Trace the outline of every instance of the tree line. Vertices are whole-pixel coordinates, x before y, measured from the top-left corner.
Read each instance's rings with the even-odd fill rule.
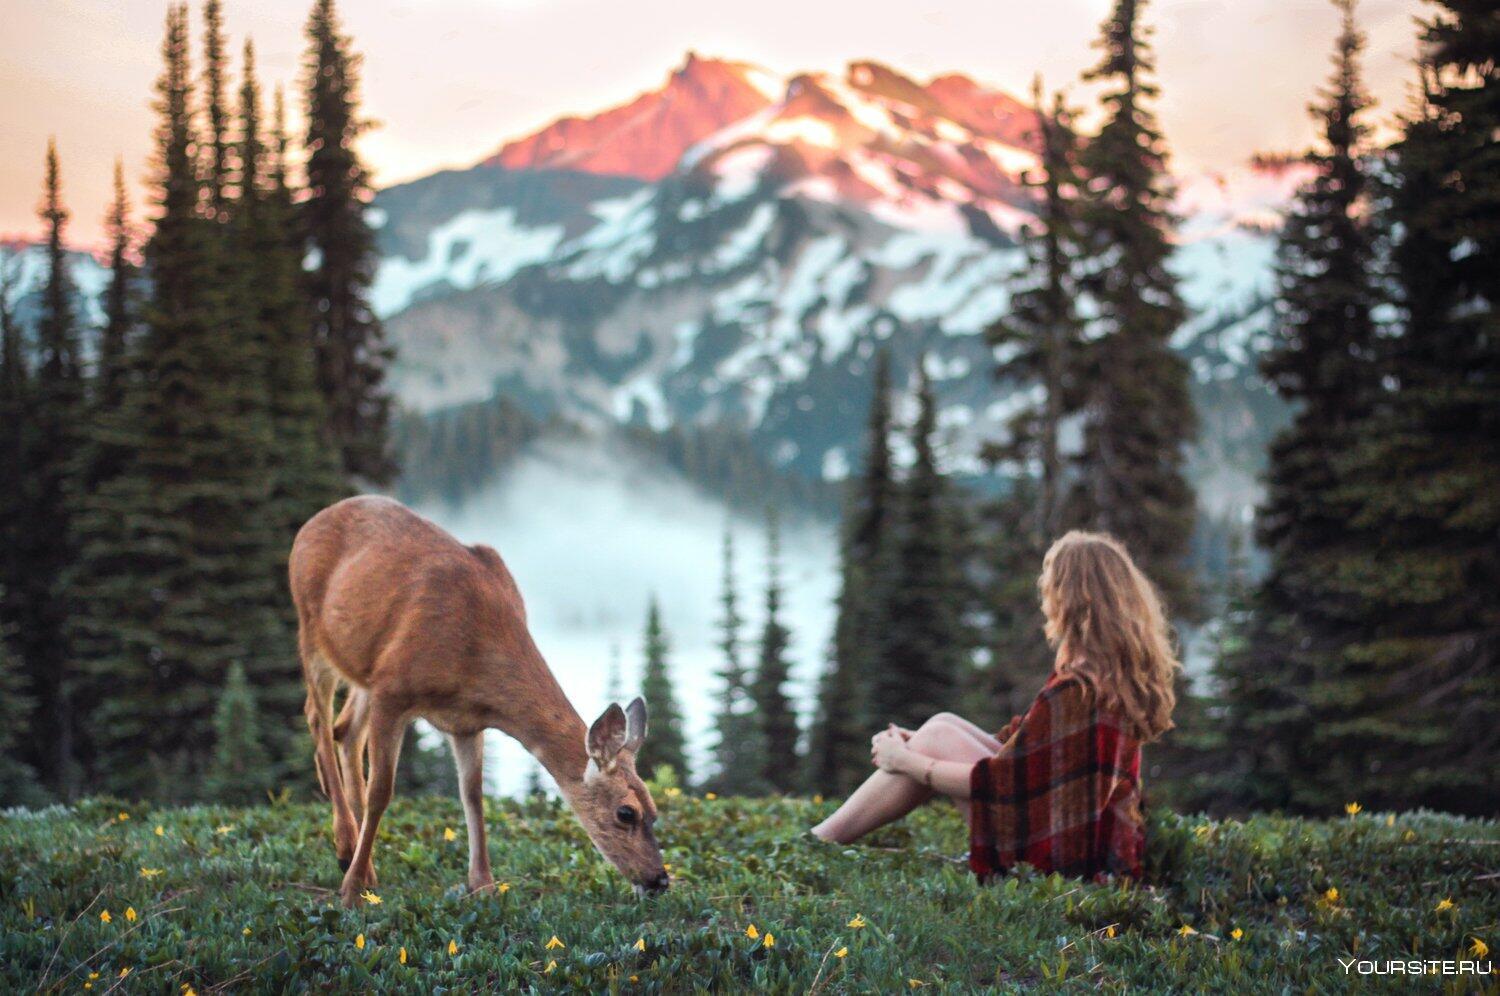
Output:
[[[108,221],[110,273],[102,326],[88,328],[63,246],[67,220],[58,151],[49,144],[42,207],[47,265],[32,327],[23,327],[11,304],[13,272],[0,274],[0,452],[5,460],[0,573],[0,689],[5,728],[0,800],[23,801],[100,792],[171,799],[252,797],[306,770],[295,632],[284,576],[294,530],[319,508],[361,486],[390,480],[389,398],[382,379],[390,353],[367,299],[376,259],[365,212],[370,183],[353,145],[363,126],[357,111],[358,63],[330,0],[316,0],[307,23],[302,86],[306,126],[299,172],[278,87],[268,121],[250,42],[246,41],[234,98],[219,0],[202,7],[202,71],[192,68],[187,6],[168,9],[158,82],[149,231],[137,247],[119,163]]]

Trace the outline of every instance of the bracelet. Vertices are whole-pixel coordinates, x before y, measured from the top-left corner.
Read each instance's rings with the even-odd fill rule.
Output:
[[[932,776],[937,758],[929,758],[928,763],[923,778],[923,783],[925,787],[932,787]]]

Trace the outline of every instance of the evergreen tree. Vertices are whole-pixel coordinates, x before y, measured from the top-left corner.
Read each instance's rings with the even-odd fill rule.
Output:
[[[389,481],[394,474],[388,443],[390,400],[383,380],[391,354],[368,298],[376,261],[374,236],[365,218],[370,180],[352,145],[366,126],[357,114],[358,57],[351,52],[349,39],[341,33],[333,0],[316,0],[306,31],[310,46],[306,62],[307,132],[307,195],[301,206],[304,229],[314,262],[306,277],[306,293],[311,303],[312,335],[317,357],[318,382],[325,400],[331,441],[339,450],[344,473],[378,484]]]
[[[262,514],[267,495],[264,369],[245,312],[227,223],[205,216],[192,119],[186,8],[175,5],[168,13],[160,94],[155,186],[158,217],[144,251],[151,285],[125,403],[132,456],[129,467],[99,489],[100,505],[113,511],[114,529],[85,544],[79,564],[95,632],[112,625],[119,648],[87,663],[90,679],[108,691],[93,722],[103,789],[180,798],[198,790],[215,711],[228,667],[238,661],[250,676],[266,673],[265,657],[277,654],[276,596],[266,558],[270,545]]]
[[[733,538],[726,526],[722,550],[723,564],[719,647],[723,655],[724,666],[718,675],[723,684],[715,724],[717,738],[714,754],[717,771],[705,786],[723,795],[751,796],[761,794],[766,786],[762,778],[764,749],[760,739],[759,720],[755,713],[747,671],[743,659],[742,617],[735,577]]]
[[[790,676],[790,663],[787,656],[791,635],[781,620],[781,608],[784,595],[780,573],[780,545],[778,517],[773,510],[768,513],[767,530],[767,577],[765,618],[760,641],[758,667],[751,686],[763,744],[762,775],[765,782],[776,791],[789,792],[796,788],[797,774],[796,756],[798,731],[795,714],[785,688]]]
[[[967,646],[962,615],[963,591],[955,549],[947,482],[938,467],[936,451],[936,404],[924,361],[919,363],[918,398],[919,412],[910,437],[915,457],[903,489],[903,516],[895,577],[888,599],[887,651],[892,666],[880,673],[872,690],[877,715],[904,727],[915,728],[936,713],[957,708]]]
[[[228,75],[222,25],[222,10],[220,0],[205,0],[203,8],[204,28],[204,56],[205,64],[203,84],[208,130],[203,195],[206,201],[204,214],[212,220],[224,220],[227,216],[230,196],[232,143],[229,111],[226,102],[225,91]]]
[[[288,554],[297,531],[316,512],[344,495],[334,450],[324,440],[324,409],[316,385],[313,353],[307,337],[307,311],[301,296],[300,240],[294,235],[292,196],[288,185],[283,111],[279,92],[270,147],[263,141],[253,44],[245,43],[244,78],[240,91],[238,133],[235,151],[237,198],[231,203],[233,254],[238,260],[247,327],[265,375],[267,495],[257,514],[266,527],[269,612],[276,623],[274,652],[256,655],[263,667],[253,676],[273,760],[292,772],[306,771],[300,714],[303,692],[295,642],[295,624],[286,582]]]
[[[987,713],[997,708],[999,722],[1023,711],[1052,666],[1052,653],[1044,638],[1035,580],[1048,545],[1064,530],[1064,496],[1073,479],[1060,442],[1063,421],[1076,414],[1082,393],[1082,323],[1073,304],[1079,296],[1077,262],[1080,252],[1077,145],[1071,112],[1059,93],[1046,108],[1039,78],[1032,89],[1041,169],[1023,180],[1036,193],[1037,225],[1023,230],[1021,241],[1027,263],[1012,279],[1009,311],[988,330],[987,339],[1000,357],[996,377],[1035,398],[1011,418],[1005,443],[990,447],[985,456],[1006,474],[1008,488],[989,509],[994,528],[990,554],[992,577],[987,600],[991,611],[990,666],[981,674],[982,688],[975,704]]]
[[[104,221],[110,248],[110,278],[104,294],[105,322],[99,333],[95,371],[88,383],[87,416],[82,428],[69,516],[75,554],[64,575],[64,583],[76,598],[66,623],[67,641],[75,663],[68,676],[67,691],[78,715],[95,718],[100,698],[112,694],[110,687],[95,680],[91,663],[117,654],[116,621],[90,610],[88,602],[99,584],[110,585],[110,578],[92,576],[82,565],[109,571],[124,570],[127,566],[106,552],[116,532],[118,510],[104,500],[105,485],[131,466],[133,434],[125,402],[132,383],[131,357],[135,342],[137,302],[134,287],[139,275],[132,260],[128,205],[121,163],[115,161],[114,198]],[[95,723],[81,724],[76,740],[76,752],[85,780],[94,783],[96,760],[93,732]]]
[[[885,722],[878,708],[867,700],[866,687],[884,682],[881,676],[891,664],[884,647],[890,617],[886,611],[893,568],[898,509],[890,443],[890,378],[888,353],[882,348],[875,357],[862,472],[846,496],[841,535],[841,583],[831,655],[820,684],[817,713],[810,740],[808,775],[814,789],[830,794],[843,794],[859,782],[869,769],[867,742],[870,728]]]
[[[30,419],[31,374],[27,347],[13,309],[13,296],[18,277],[18,261],[0,255],[0,478],[9,483],[0,489],[0,630],[10,635],[25,618],[25,603],[20,595],[26,564],[22,546],[29,514],[34,505],[31,491],[33,484],[28,472],[32,425]],[[8,666],[13,673],[12,697],[6,720],[14,722],[15,741],[23,741],[32,718],[34,699],[19,696],[27,681],[17,652],[10,654]]]
[[[1084,78],[1104,83],[1107,119],[1100,131],[1079,153],[1079,167],[1088,184],[1078,224],[1085,252],[1080,280],[1094,314],[1085,327],[1089,347],[1081,382],[1090,387],[1085,400],[1080,482],[1072,491],[1068,522],[1115,534],[1158,587],[1175,615],[1191,614],[1196,607],[1186,557],[1194,521],[1194,496],[1184,477],[1185,448],[1196,432],[1187,364],[1171,349],[1171,337],[1186,315],[1169,265],[1173,224],[1165,145],[1149,104],[1159,91],[1150,78],[1155,66],[1141,14],[1147,0],[1116,0],[1099,44],[1104,58]]]
[[[26,690],[26,681],[9,649],[11,635],[8,629],[0,627],[0,808],[39,802],[41,795],[34,771],[23,758],[20,744],[30,723],[33,704]]]
[[[637,769],[647,777],[653,777],[659,767],[670,766],[680,784],[687,784],[689,779],[682,719],[673,689],[668,662],[670,647],[668,636],[662,625],[658,603],[654,595],[648,602],[643,645],[644,662],[641,695],[646,701],[650,715],[650,732],[637,757]]]
[[[1500,153],[1493,138],[1500,129],[1500,24],[1492,4],[1454,0],[1437,4],[1423,31],[1425,100],[1396,144],[1388,226],[1399,238],[1392,256],[1400,306],[1398,335],[1377,338],[1384,387],[1357,432],[1359,444],[1339,455],[1336,470],[1348,517],[1360,531],[1358,546],[1321,580],[1324,599],[1348,612],[1354,637],[1315,677],[1308,695],[1314,714],[1327,719],[1310,738],[1326,795],[1315,800],[1308,785],[1300,800],[1305,806],[1326,805],[1329,790],[1379,807],[1427,807],[1492,814],[1500,783],[1493,759],[1500,750],[1500,403]]]
[[[212,761],[205,780],[205,795],[221,803],[245,805],[260,801],[272,785],[270,763],[260,739],[260,723],[255,696],[250,688],[244,668],[237,662],[230,666],[214,717],[214,749]]]
[[[45,193],[39,212],[46,231],[46,273],[36,334],[37,361],[30,396],[31,437],[24,473],[29,482],[17,540],[21,562],[18,576],[12,579],[21,611],[12,622],[16,631],[15,648],[36,704],[36,729],[45,729],[47,735],[28,737],[27,758],[47,786],[60,794],[71,795],[78,789],[74,758],[75,717],[70,703],[68,672],[71,660],[65,627],[74,599],[63,578],[74,550],[70,513],[81,427],[86,417],[81,347],[75,312],[76,296],[63,239],[68,213],[61,202],[61,180],[55,145],[49,141],[46,160]]]
[[[1308,753],[1329,723],[1336,727],[1354,689],[1334,690],[1351,678],[1338,661],[1358,626],[1336,579],[1351,548],[1365,542],[1342,500],[1337,457],[1356,442],[1378,385],[1378,369],[1373,361],[1376,251],[1365,162],[1367,127],[1358,119],[1370,103],[1358,74],[1362,37],[1354,25],[1352,0],[1335,0],[1342,16],[1331,83],[1312,112],[1319,122],[1326,147],[1305,156],[1314,176],[1298,193],[1280,235],[1275,340],[1261,362],[1268,380],[1296,408],[1292,423],[1271,443],[1266,499],[1258,515],[1259,540],[1269,553],[1270,569],[1257,595],[1254,627],[1225,685],[1230,697],[1230,723],[1245,750],[1249,780],[1258,801],[1309,806],[1327,805],[1326,753]],[[1367,739],[1349,731],[1360,749],[1370,746]]]

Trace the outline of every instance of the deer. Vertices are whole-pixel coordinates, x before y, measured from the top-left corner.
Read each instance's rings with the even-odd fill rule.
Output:
[[[335,852],[343,874],[340,901],[350,908],[376,886],[373,852],[380,820],[390,801],[402,742],[409,723],[419,716],[446,735],[453,751],[468,836],[467,889],[476,893],[494,888],[484,824],[483,734],[495,728],[519,741],[546,769],[597,850],[632,883],[638,896],[663,891],[670,883],[653,830],[658,810],[634,763],[647,732],[647,706],[639,697],[624,708],[612,702],[587,729],[540,653],[530,633],[521,592],[498,552],[485,545],[466,545],[392,498],[358,495],[320,510],[298,531],[289,558],[289,583],[298,621],[298,648],[306,690],[305,717],[311,733],[318,784],[332,805]],[[339,689],[348,689],[336,718],[332,709]]]

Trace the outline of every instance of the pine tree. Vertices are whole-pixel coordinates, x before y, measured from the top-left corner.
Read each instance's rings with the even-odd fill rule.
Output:
[[[1059,93],[1046,108],[1039,78],[1032,89],[1041,169],[1023,180],[1035,193],[1038,224],[1023,231],[1021,241],[1026,263],[1012,279],[1009,311],[988,330],[987,340],[1001,358],[995,373],[1016,392],[1028,392],[1036,399],[1011,417],[1006,442],[989,448],[985,456],[1005,473],[1007,489],[989,509],[994,528],[989,560],[993,575],[988,601],[991,611],[991,663],[982,676],[983,688],[976,704],[987,711],[999,708],[999,722],[1023,711],[1050,669],[1053,655],[1043,636],[1035,580],[1047,547],[1064,529],[1064,496],[1076,476],[1064,456],[1061,440],[1063,422],[1077,413],[1083,388],[1080,366],[1083,358],[1082,325],[1074,304],[1079,295],[1077,261],[1080,254],[1078,144],[1070,110]]]
[[[93,576],[83,565],[111,572],[128,568],[106,552],[117,530],[117,509],[104,500],[106,484],[125,471],[131,463],[133,434],[126,403],[133,375],[131,365],[137,327],[136,267],[132,261],[128,203],[121,164],[115,161],[114,198],[104,221],[110,248],[110,279],[104,294],[105,322],[99,333],[95,372],[89,380],[86,415],[76,456],[75,485],[70,496],[70,526],[75,553],[64,574],[64,583],[76,598],[66,623],[67,641],[75,663],[68,676],[67,691],[78,715],[94,719],[100,699],[112,694],[112,688],[95,680],[92,663],[113,656],[119,649],[116,620],[92,611],[89,603],[99,584],[109,585],[110,578]],[[75,750],[85,779],[93,784],[97,763],[93,721],[80,725]]]
[[[68,694],[70,657],[65,626],[74,601],[63,577],[72,559],[74,546],[70,515],[81,426],[86,418],[81,346],[75,311],[77,292],[72,281],[63,237],[68,214],[61,201],[61,179],[55,145],[49,141],[46,160],[45,192],[39,215],[46,229],[46,274],[36,335],[37,360],[30,397],[32,435],[24,473],[30,484],[21,517],[23,533],[17,538],[22,562],[19,576],[13,579],[22,611],[13,622],[17,634],[14,645],[36,704],[36,723],[47,735],[29,738],[27,757],[45,783],[57,793],[70,796],[78,789],[74,758],[75,719]]]
[[[1079,168],[1088,185],[1078,224],[1085,252],[1080,280],[1094,315],[1087,323],[1088,356],[1081,381],[1090,387],[1085,401],[1081,481],[1072,491],[1068,523],[1110,532],[1127,545],[1137,563],[1162,591],[1173,614],[1190,615],[1195,611],[1194,586],[1185,562],[1194,521],[1194,496],[1184,477],[1185,448],[1196,432],[1187,364],[1171,349],[1171,337],[1186,315],[1169,265],[1173,222],[1165,146],[1149,104],[1159,91],[1150,78],[1155,68],[1146,30],[1139,19],[1147,0],[1116,0],[1099,44],[1104,58],[1084,78],[1105,84],[1106,122],[1079,153]]]
[[[643,643],[644,662],[641,695],[646,701],[650,715],[648,736],[637,758],[637,770],[647,777],[654,777],[658,768],[669,765],[680,784],[687,784],[689,779],[682,718],[676,699],[669,671],[668,657],[670,650],[669,638],[663,627],[657,600],[653,595],[648,603]]]
[[[25,618],[26,605],[20,594],[27,564],[21,548],[29,514],[34,505],[29,468],[32,426],[30,417],[31,375],[27,348],[12,306],[18,271],[17,262],[0,255],[0,478],[10,483],[0,489],[0,630],[12,635]],[[8,666],[16,676],[12,687],[16,696],[7,718],[16,723],[14,730],[17,741],[23,740],[30,725],[35,702],[28,695],[22,701],[18,691],[27,684],[18,653],[11,653]]]
[[[865,693],[867,686],[884,682],[881,676],[889,665],[884,644],[889,618],[886,608],[894,562],[898,510],[890,441],[890,378],[888,353],[883,349],[876,352],[862,472],[846,496],[841,533],[841,583],[831,655],[820,684],[817,714],[810,740],[808,776],[815,790],[842,795],[868,772],[867,738],[871,727],[883,721]]]
[[[888,600],[887,649],[892,666],[883,672],[872,690],[878,716],[912,729],[936,713],[957,708],[967,646],[962,615],[964,597],[955,550],[948,485],[936,461],[936,404],[925,363],[919,363],[918,396],[919,411],[910,436],[915,457],[903,489],[903,513],[895,577]]]
[[[40,802],[41,794],[34,771],[23,758],[20,744],[30,723],[33,704],[26,690],[26,683],[10,650],[11,632],[0,626],[0,808]],[[5,593],[0,588],[0,599]]]
[[[794,791],[797,780],[797,721],[784,686],[791,676],[788,654],[790,634],[780,617],[784,595],[780,573],[780,542],[778,517],[773,509],[767,518],[767,577],[765,618],[760,641],[758,666],[751,686],[764,749],[762,757],[762,777],[769,786],[780,792]]]
[[[1354,25],[1352,1],[1337,0],[1342,17],[1331,83],[1312,112],[1320,122],[1325,148],[1305,156],[1314,176],[1299,192],[1280,235],[1275,340],[1261,361],[1265,376],[1296,409],[1292,424],[1271,443],[1266,499],[1257,516],[1259,539],[1270,555],[1270,569],[1257,594],[1254,628],[1235,662],[1239,673],[1229,680],[1231,726],[1245,747],[1255,795],[1275,804],[1327,805],[1327,753],[1310,754],[1312,743],[1340,722],[1351,688],[1335,689],[1350,679],[1339,660],[1357,625],[1335,579],[1352,544],[1364,543],[1341,500],[1337,457],[1356,442],[1377,387],[1379,372],[1372,355],[1376,334],[1372,313],[1377,303],[1375,233],[1371,224],[1365,143],[1368,130],[1359,118],[1370,103],[1358,74],[1362,37]],[[1362,748],[1367,740],[1349,731]]]
[[[227,216],[230,195],[231,151],[230,116],[225,97],[227,78],[226,57],[222,26],[222,10],[220,0],[205,0],[203,8],[204,28],[204,57],[205,65],[203,83],[208,131],[204,182],[205,214],[211,220],[224,220]]]
[[[1377,338],[1384,387],[1357,431],[1358,445],[1340,454],[1335,469],[1346,514],[1358,530],[1359,544],[1321,579],[1327,603],[1347,611],[1354,636],[1317,676],[1308,694],[1314,711],[1328,720],[1311,738],[1325,789],[1381,807],[1427,806],[1460,812],[1491,813],[1500,783],[1493,760],[1500,745],[1500,441],[1500,163],[1494,136],[1500,128],[1500,27],[1492,4],[1454,0],[1439,4],[1423,30],[1425,99],[1397,142],[1386,226],[1398,236],[1392,259],[1400,306],[1397,334]],[[1327,804],[1305,786],[1303,805]]]
[[[370,180],[352,145],[366,126],[357,116],[358,57],[351,52],[349,39],[341,33],[333,0],[316,0],[306,31],[310,45],[306,65],[307,129],[307,196],[301,205],[303,228],[315,261],[306,276],[306,292],[310,302],[319,383],[326,405],[330,437],[339,450],[345,474],[379,484],[395,476],[388,443],[390,400],[383,380],[391,354],[368,298],[376,261],[374,236],[365,218]]]
[[[85,546],[79,563],[96,632],[112,625],[119,648],[87,664],[90,679],[109,691],[93,721],[103,788],[119,793],[182,797],[196,791],[206,759],[200,745],[211,742],[213,718],[228,667],[238,661],[250,676],[264,674],[266,657],[276,655],[276,595],[266,558],[270,545],[265,521],[267,432],[263,366],[246,313],[227,223],[206,215],[195,155],[186,8],[177,5],[168,12],[160,93],[155,186],[158,217],[144,251],[151,286],[125,404],[132,457],[129,467],[99,489],[100,504],[111,509],[114,528]]]
[[[723,795],[753,796],[761,794],[766,786],[762,778],[764,749],[760,739],[759,720],[755,713],[747,671],[743,660],[744,648],[742,634],[744,620],[740,612],[734,565],[734,547],[731,533],[727,527],[723,538],[720,632],[719,648],[723,656],[723,667],[718,676],[723,683],[715,725],[717,740],[713,751],[717,771],[705,786]]]
[[[247,680],[244,668],[237,662],[230,666],[214,717],[214,745],[212,762],[205,779],[205,796],[222,803],[244,805],[261,800],[271,785],[271,768],[260,737],[260,723],[255,696]]]
[[[344,495],[334,450],[324,440],[324,409],[316,385],[313,353],[307,336],[308,316],[301,294],[300,241],[294,233],[292,196],[288,185],[283,110],[278,92],[270,147],[263,141],[253,44],[245,43],[244,77],[239,96],[238,135],[235,150],[237,196],[230,205],[234,256],[241,261],[239,268],[247,326],[264,370],[267,496],[256,513],[266,525],[266,566],[272,603],[269,610],[276,622],[274,652],[256,655],[263,665],[253,682],[267,725],[268,746],[274,761],[291,772],[306,771],[300,714],[303,695],[289,592],[286,585],[287,559],[296,531],[316,512]]]

